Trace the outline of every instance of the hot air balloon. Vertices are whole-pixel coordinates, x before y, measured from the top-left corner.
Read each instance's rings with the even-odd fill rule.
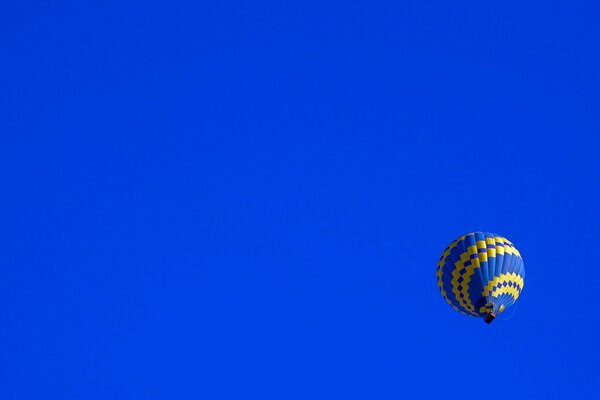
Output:
[[[454,309],[466,315],[484,318],[485,323],[491,323],[494,318],[515,303],[523,289],[525,273],[523,260],[519,252],[511,242],[505,238],[492,233],[482,232],[474,232],[460,237],[448,245],[439,260],[437,270],[437,283],[443,297]]]

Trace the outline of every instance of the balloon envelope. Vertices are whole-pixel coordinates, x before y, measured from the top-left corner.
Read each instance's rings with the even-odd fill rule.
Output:
[[[437,274],[437,283],[443,297],[455,310],[467,315],[486,318],[486,322],[490,322],[497,315],[515,303],[523,289],[525,274],[523,260],[519,252],[509,240],[496,234],[484,232],[474,232],[460,237],[451,243],[442,254],[438,263]]]

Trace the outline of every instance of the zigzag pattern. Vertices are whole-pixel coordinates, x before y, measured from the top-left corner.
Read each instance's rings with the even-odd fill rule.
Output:
[[[504,238],[494,234],[481,232],[474,232],[463,236],[452,242],[441,255],[436,274],[438,286],[443,297],[454,309],[464,314],[479,317],[484,316],[490,312],[501,312],[516,301],[524,287],[524,267],[521,255],[511,242]]]

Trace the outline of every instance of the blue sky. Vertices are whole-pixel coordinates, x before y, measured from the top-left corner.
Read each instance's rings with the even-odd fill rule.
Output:
[[[2,249],[0,253],[0,397],[4,399],[184,399],[593,398],[600,396],[598,377],[598,265],[600,107],[599,6],[593,2],[505,2],[485,5],[468,2],[127,2],[20,2],[1,5],[1,89]],[[446,245],[456,237],[478,229],[506,235],[523,254],[528,278],[516,308],[489,325],[456,313],[442,299],[435,282],[436,261]]]

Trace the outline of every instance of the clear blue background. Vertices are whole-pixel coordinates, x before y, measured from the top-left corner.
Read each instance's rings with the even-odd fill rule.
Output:
[[[5,2],[1,8],[0,167],[2,172],[0,278],[0,398],[5,399],[201,399],[600,398],[598,296],[600,96],[599,7],[596,2],[375,2],[152,2]],[[435,271],[439,255],[452,239],[475,229],[506,235],[524,254],[528,280],[517,307],[490,325],[458,314],[445,303],[436,288]]]

